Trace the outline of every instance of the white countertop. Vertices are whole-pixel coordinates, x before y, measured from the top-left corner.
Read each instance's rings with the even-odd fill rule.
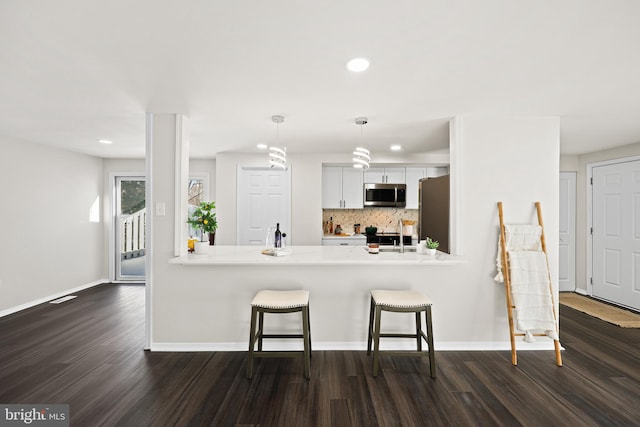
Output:
[[[170,259],[169,264],[194,265],[416,265],[435,266],[460,264],[465,262],[461,257],[453,256],[439,251],[436,256],[431,256],[414,252],[381,252],[377,254],[369,254],[365,246],[295,246],[286,248],[290,253],[284,256],[271,256],[262,254],[263,246],[216,246],[209,246],[209,253],[204,255],[191,254]]]

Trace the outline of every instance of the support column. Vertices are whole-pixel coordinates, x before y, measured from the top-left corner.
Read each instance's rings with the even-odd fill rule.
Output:
[[[153,333],[154,318],[153,313],[154,301],[154,290],[164,285],[159,279],[168,267],[167,259],[180,254],[182,250],[186,251],[186,241],[182,242],[186,227],[186,200],[188,169],[188,142],[185,136],[185,120],[180,114],[160,114],[146,113],[146,175],[147,179],[146,196],[148,217],[146,234],[147,238],[146,275],[146,347],[150,348],[154,340]]]

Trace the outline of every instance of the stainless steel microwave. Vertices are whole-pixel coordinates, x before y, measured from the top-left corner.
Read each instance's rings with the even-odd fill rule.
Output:
[[[404,208],[406,205],[406,185],[402,184],[364,183],[364,207],[391,207]]]

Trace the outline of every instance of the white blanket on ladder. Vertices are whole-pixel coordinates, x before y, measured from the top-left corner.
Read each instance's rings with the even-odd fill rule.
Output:
[[[546,255],[543,251],[508,251],[510,270],[511,287],[516,316],[516,328],[526,333],[524,341],[529,342],[535,341],[533,333],[537,331],[543,331],[551,338],[557,341],[556,322],[553,312],[553,305],[549,285],[549,276]]]
[[[528,224],[520,225],[512,225],[506,224],[505,229],[506,251],[541,251],[541,241],[542,227],[539,225]],[[497,274],[494,279],[499,282],[503,282],[504,280],[502,273],[501,244],[500,238],[498,238],[498,247],[496,260]]]

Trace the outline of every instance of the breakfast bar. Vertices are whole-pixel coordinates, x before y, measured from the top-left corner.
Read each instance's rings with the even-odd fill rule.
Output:
[[[366,346],[370,291],[374,289],[416,289],[429,296],[433,300],[434,332],[437,349],[438,337],[455,337],[447,329],[456,323],[456,288],[446,281],[464,260],[444,253],[431,256],[409,251],[393,251],[369,254],[365,246],[295,246],[287,248],[288,253],[283,256],[262,255],[260,246],[211,246],[207,254],[176,257],[169,259],[165,278],[173,284],[170,289],[162,289],[163,294],[172,296],[154,300],[154,327],[161,331],[152,344],[152,350],[177,351],[246,351],[250,318],[250,301],[255,293],[264,289],[280,290],[307,289],[310,293],[310,313],[311,331],[314,350],[365,350]],[[411,330],[414,321],[411,316],[391,316],[385,320],[386,327]],[[269,326],[282,332],[292,332],[296,324],[285,315],[269,321]],[[393,348],[410,348],[413,343],[396,340]],[[297,342],[275,343],[279,346],[283,345],[298,346]]]
[[[367,246],[298,246],[283,249],[281,256],[270,256],[262,253],[262,248],[257,246],[209,246],[207,255],[189,255],[170,259],[168,263],[186,265],[262,265],[267,266],[300,265],[332,266],[339,265],[363,266],[384,265],[390,266],[407,265],[452,265],[462,263],[462,258],[439,252],[435,256],[431,256],[416,252],[414,247],[404,248],[404,252],[398,247],[382,248],[380,253],[374,254],[369,253]]]

